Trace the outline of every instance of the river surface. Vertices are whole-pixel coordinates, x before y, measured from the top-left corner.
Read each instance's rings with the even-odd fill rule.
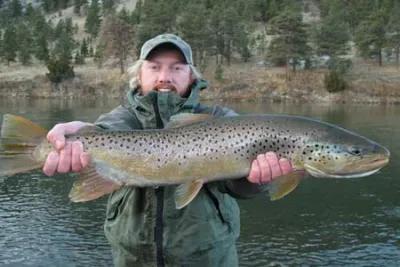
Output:
[[[376,174],[366,178],[349,180],[305,179],[295,191],[282,200],[270,202],[264,194],[250,200],[241,200],[241,236],[238,242],[240,266],[400,266],[400,139],[400,106],[291,104],[273,103],[226,103],[221,104],[243,113],[280,113],[304,115],[330,122],[351,129],[376,141],[389,148],[392,153],[391,163]],[[72,182],[70,175],[60,175],[48,178],[38,171],[12,177],[0,177],[0,266],[112,266],[111,254],[102,227],[105,214],[105,198],[87,203],[73,204],[67,198]],[[0,114],[9,113],[23,115],[48,128],[58,122],[75,120],[92,121],[119,103],[114,100],[96,102],[50,100],[20,100],[0,99]]]

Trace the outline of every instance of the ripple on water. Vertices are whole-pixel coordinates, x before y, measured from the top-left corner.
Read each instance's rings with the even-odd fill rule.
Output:
[[[27,174],[5,178],[3,183],[0,187],[0,240],[3,240],[0,244],[0,265],[13,264],[35,266],[87,266],[95,263],[100,266],[109,266],[112,262],[109,247],[104,237],[102,225],[105,206],[104,200],[91,203],[77,205],[70,202],[67,196],[72,180],[70,176],[56,177],[46,177],[39,173],[32,172]]]

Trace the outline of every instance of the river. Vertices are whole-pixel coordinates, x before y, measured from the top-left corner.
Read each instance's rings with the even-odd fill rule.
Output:
[[[295,191],[282,200],[270,202],[264,194],[250,200],[240,200],[241,212],[241,236],[238,242],[240,266],[399,266],[400,262],[400,160],[400,106],[358,105],[340,105],[296,104],[245,102],[225,102],[220,104],[230,107],[241,113],[283,113],[309,116],[346,127],[370,138],[389,148],[392,152],[391,163],[376,174],[362,179],[336,180],[306,178]],[[103,233],[102,226],[105,214],[105,198],[87,203],[71,203],[67,197],[72,181],[68,174],[48,178],[38,171],[12,177],[0,177],[0,266],[112,266],[111,252]],[[0,114],[9,113],[23,115],[48,128],[57,122],[75,120],[92,121],[118,104],[117,100],[88,101],[66,100],[24,100],[0,99]]]

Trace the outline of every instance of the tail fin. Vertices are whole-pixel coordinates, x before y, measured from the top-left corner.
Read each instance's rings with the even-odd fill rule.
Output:
[[[34,123],[22,117],[9,114],[4,114],[0,134],[0,176],[7,176],[35,169],[41,167],[42,164],[34,159],[32,154],[37,145],[46,137],[47,131]]]

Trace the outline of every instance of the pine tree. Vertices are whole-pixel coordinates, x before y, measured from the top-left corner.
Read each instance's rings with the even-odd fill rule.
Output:
[[[380,67],[383,64],[382,53],[384,47],[387,42],[386,28],[388,16],[383,9],[379,9],[373,11],[367,18],[360,23],[356,31],[355,38],[355,42],[357,46],[362,57],[366,58],[375,57]]]
[[[304,23],[303,24],[301,14],[299,11],[287,8],[288,9],[283,10],[281,14],[275,17],[271,21],[271,31],[276,37],[272,40],[269,48],[268,57],[275,62],[284,62],[286,66],[291,65],[294,72],[296,70],[296,66],[300,59],[306,59],[310,52],[310,48],[307,43],[307,38],[308,38]]]
[[[41,61],[46,62],[49,60],[49,52],[47,38],[42,32],[41,34],[34,37],[34,44],[33,53],[36,58]]]
[[[138,46],[140,46],[147,40],[159,34],[167,32],[174,33],[176,24],[176,16],[178,8],[177,3],[179,3],[169,0],[147,0],[143,2],[142,14],[140,26],[138,30]]]
[[[3,38],[3,33],[1,29],[0,30],[0,62],[1,60],[4,56],[3,47],[4,43]]]
[[[51,38],[50,37],[52,33],[50,26],[46,21],[44,16],[40,12],[36,11],[32,18],[31,23],[33,29],[32,30],[33,41],[32,50],[33,54],[37,59],[45,62],[49,59],[49,55],[48,42]]]
[[[3,39],[3,56],[6,61],[8,66],[10,62],[11,62],[15,61],[18,49],[18,47],[16,37],[16,31],[14,26],[9,24],[5,30],[5,31]]]
[[[85,24],[85,28],[86,32],[90,34],[93,38],[96,38],[99,32],[101,23],[100,7],[99,6],[98,0],[92,0],[88,10],[88,13]]]
[[[81,14],[81,10],[83,6],[87,4],[87,1],[85,0],[74,0],[73,5],[73,12],[78,15],[80,16]]]
[[[345,20],[345,13],[344,15],[345,6],[339,1],[330,1],[325,5],[328,5],[325,13],[320,22],[319,22],[315,31],[314,41],[317,46],[317,53],[320,55],[328,55],[332,57],[339,55],[342,55],[347,53],[349,49],[350,33],[349,25]]]
[[[103,9],[106,13],[112,11],[114,8],[114,0],[102,0],[102,5]]]
[[[80,48],[80,54],[84,57],[90,56],[89,55],[88,47],[85,37],[82,41]]]
[[[52,11],[52,3],[51,5],[52,1],[50,0],[42,0],[41,3],[42,1],[41,5],[43,9],[46,13],[50,13],[48,12]]]
[[[396,62],[397,67],[400,67],[400,3],[396,1],[391,11],[388,23],[386,27],[386,30],[388,38],[389,46],[393,49],[395,54]]]
[[[32,42],[32,37],[31,32],[25,23],[19,23],[17,29],[17,34],[16,32],[17,38],[17,43],[19,44],[18,57],[19,61],[24,65],[28,65],[31,61],[32,47],[33,40]]]
[[[22,16],[22,5],[19,0],[12,0],[10,4],[9,5],[9,10],[11,17],[15,17],[14,18]]]
[[[184,12],[181,17],[178,23],[177,27],[178,31],[183,38],[191,45],[193,51],[193,55],[194,61],[196,65],[200,66],[200,69],[204,70],[206,66],[206,58],[210,51],[212,46],[212,42],[210,38],[210,30],[209,23],[207,19],[207,12],[206,8],[203,4],[196,2],[190,2],[186,8],[192,12]]]
[[[143,0],[138,0],[136,3],[135,9],[131,12],[131,18],[130,20],[134,25],[142,23],[141,22],[142,12],[143,4]]]
[[[117,59],[120,67],[121,74],[125,72],[125,62],[129,54],[131,54],[135,44],[133,40],[134,40],[134,30],[132,26],[125,21],[114,15],[110,15],[105,22],[104,27],[102,31],[100,43],[104,45],[103,56],[106,57],[113,57]]]

